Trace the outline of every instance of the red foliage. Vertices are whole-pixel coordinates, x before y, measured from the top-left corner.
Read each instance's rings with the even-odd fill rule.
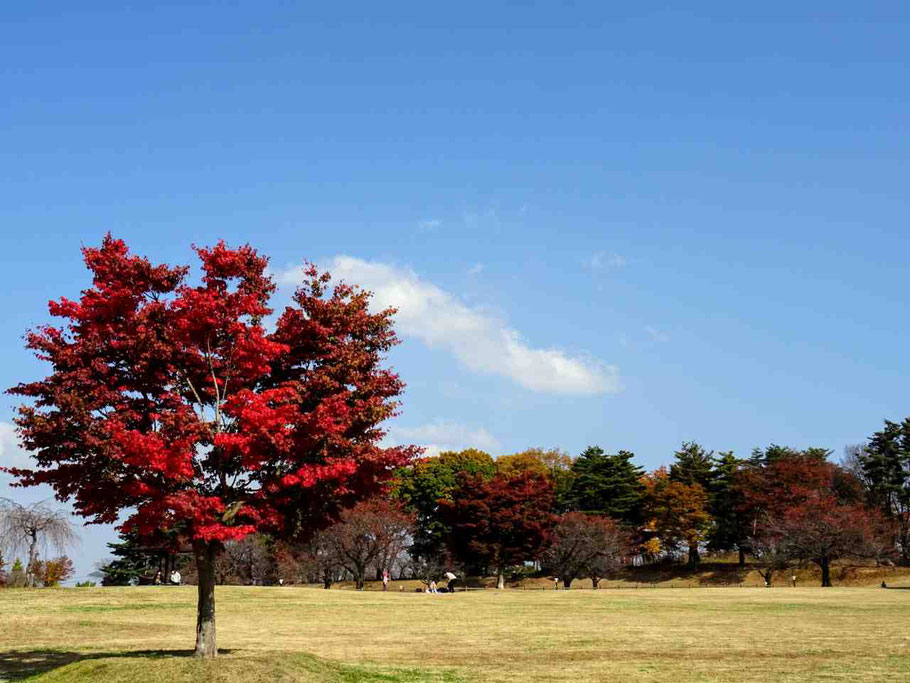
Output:
[[[743,510],[750,518],[761,517],[776,519],[781,517],[788,509],[801,504],[821,491],[832,491],[836,478],[837,467],[831,463],[812,458],[795,456],[791,458],[782,459],[763,465],[746,468],[738,472],[737,487],[742,492]]]
[[[770,580],[770,572],[784,568],[793,561],[812,561],[822,569],[822,586],[830,586],[830,564],[832,560],[847,556],[880,558],[887,554],[890,532],[885,521],[874,511],[867,509],[859,502],[860,492],[854,478],[834,464],[814,458],[795,456],[751,467],[740,472],[737,485],[742,494],[743,512],[748,524],[749,542],[755,555],[768,573],[765,580]]]
[[[65,298],[50,303],[50,313],[65,320],[61,327],[47,326],[28,332],[26,345],[53,368],[44,380],[17,385],[10,392],[31,400],[17,418],[22,441],[38,462],[34,469],[10,469],[23,486],[50,484],[61,498],[74,498],[76,511],[96,523],[115,522],[123,509],[133,511],[122,527],[150,537],[163,530],[204,543],[237,540],[258,530],[288,537],[325,524],[344,507],[373,492],[392,469],[408,462],[415,448],[379,448],[380,424],[395,413],[403,386],[397,375],[379,366],[385,354],[396,342],[390,309],[374,315],[368,311],[369,293],[343,284],[329,290],[330,276],[308,266],[303,283],[270,332],[262,325],[275,285],[266,273],[267,259],[248,246],[196,248],[202,270],[201,283],[190,285],[187,268],[157,265],[129,253],[125,243],[108,235],[100,247],[82,250],[94,282],[76,302]]]
[[[792,557],[813,562],[822,569],[822,586],[831,586],[830,561],[846,556],[879,558],[884,554],[888,545],[889,531],[878,513],[857,504],[844,504],[828,493],[809,496],[802,504],[789,508],[779,520],[769,520],[765,533],[775,534],[782,538]]]
[[[513,476],[498,473],[488,480],[474,476],[465,477],[450,499],[439,500],[441,518],[452,528],[449,541],[453,554],[468,565],[485,564],[502,572],[505,568],[536,558],[547,541],[555,519],[553,514],[554,492],[553,482],[547,477],[532,471],[525,471]]]
[[[71,559],[64,555],[56,558],[45,561],[35,561],[33,569],[34,576],[46,587],[51,587],[56,586],[60,583],[67,580],[73,576],[75,572]]]
[[[545,569],[552,572],[563,581],[564,588],[569,588],[574,580],[580,576],[586,575],[592,578],[593,587],[597,588],[601,578],[616,570],[632,549],[631,537],[617,522],[609,517],[590,515],[574,510],[557,517],[551,536],[551,541],[542,555],[542,563]]]

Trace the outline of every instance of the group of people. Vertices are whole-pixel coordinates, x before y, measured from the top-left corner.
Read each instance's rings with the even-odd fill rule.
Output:
[[[171,572],[168,578],[167,585],[181,585],[182,579],[180,572],[175,569],[171,571]],[[164,585],[162,570],[158,570],[154,578],[154,585]]]
[[[457,581],[457,576],[451,572],[446,572],[444,576],[448,580],[445,588],[443,592],[451,593],[455,592],[455,589]],[[426,593],[431,593],[435,594],[440,592],[438,588],[436,580],[430,580],[430,581],[425,590]]]

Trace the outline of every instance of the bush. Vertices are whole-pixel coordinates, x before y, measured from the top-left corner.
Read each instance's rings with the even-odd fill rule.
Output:
[[[7,586],[13,588],[18,588],[26,586],[26,578],[24,569],[21,560],[16,559],[11,569],[7,578]]]
[[[89,588],[96,587],[96,582],[86,580],[88,581],[78,582],[75,585],[75,587],[80,588]]]
[[[74,573],[73,563],[66,555],[46,561],[36,561],[34,571],[35,577],[46,587],[53,587],[66,580],[72,577]]]

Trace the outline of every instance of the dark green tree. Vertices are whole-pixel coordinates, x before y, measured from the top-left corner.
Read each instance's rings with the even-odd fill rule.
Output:
[[[669,479],[690,486],[700,486],[708,496],[708,514],[712,517],[714,487],[717,474],[715,468],[715,461],[713,451],[707,451],[697,443],[693,441],[683,443],[680,449],[674,453],[675,460],[670,468]],[[690,544],[688,556],[690,566],[695,567],[700,563],[698,540]]]
[[[900,554],[902,563],[910,563],[910,416],[899,423],[886,420],[883,429],[873,434],[865,448],[857,454],[862,472],[862,478],[867,488],[868,503],[881,510],[882,514],[895,525],[895,545]]]
[[[708,547],[712,550],[719,550],[723,551],[738,550],[740,567],[745,565],[745,555],[749,550],[747,541],[748,533],[745,516],[743,512],[744,502],[742,492],[738,485],[739,473],[744,466],[744,461],[735,457],[732,451],[718,453],[714,463],[714,477],[710,494],[709,510],[714,522],[708,541]]]
[[[135,533],[122,533],[120,542],[109,543],[108,546],[115,559],[107,563],[100,568],[102,575],[102,586],[122,586],[151,582],[157,572],[161,571],[162,581],[166,582],[171,569],[174,569],[175,555],[165,544],[160,547],[150,547],[141,543]]]
[[[573,462],[572,469],[573,476],[569,496],[569,501],[574,509],[594,514],[607,516],[629,524],[637,524],[641,523],[643,485],[640,481],[644,470],[631,462],[635,454],[622,450],[615,454],[606,454],[599,446],[590,446]]]
[[[708,493],[713,489],[713,484],[716,477],[715,462],[713,451],[707,451],[700,445],[693,441],[683,443],[680,449],[674,453],[675,460],[671,465],[669,472],[670,480],[679,482],[688,485],[698,484]]]
[[[803,458],[814,461],[825,462],[831,454],[831,450],[821,447],[812,447],[802,450],[797,449],[787,446],[782,446],[775,444],[771,444],[765,448],[757,447],[753,449],[750,459],[750,463],[756,466],[772,464],[781,460],[790,460]]]

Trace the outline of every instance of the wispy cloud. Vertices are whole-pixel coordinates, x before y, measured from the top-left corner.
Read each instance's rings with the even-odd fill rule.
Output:
[[[426,455],[434,455],[443,451],[460,450],[471,447],[481,449],[496,456],[501,447],[500,443],[487,429],[480,427],[472,427],[449,420],[437,419],[430,423],[411,427],[392,425],[384,441],[388,445],[412,444],[424,447]]]
[[[584,260],[586,266],[594,270],[602,270],[620,268],[626,265],[626,259],[622,256],[614,252],[606,251],[596,251]]]
[[[477,263],[471,267],[468,271],[468,275],[473,276],[479,275],[485,268],[484,264],[480,263]]]
[[[644,329],[651,339],[653,341],[659,343],[667,342],[671,339],[668,333],[648,324]]]
[[[423,219],[418,222],[418,228],[422,231],[428,232],[434,230],[442,225],[442,220],[433,218],[435,219]]]
[[[367,261],[347,256],[339,256],[324,264],[335,277],[373,291],[373,305],[376,310],[392,307],[397,308],[396,329],[401,334],[419,339],[430,347],[447,349],[464,365],[473,371],[504,376],[524,387],[539,392],[588,395],[619,391],[618,368],[582,354],[571,354],[559,349],[534,347],[516,330],[481,308],[469,307],[452,294],[423,279],[411,270],[379,262]],[[297,284],[300,280],[299,267],[278,275],[282,284]]]
[[[15,431],[15,426],[11,423],[0,421],[0,467],[19,467],[23,468],[32,466],[35,463],[30,458],[25,450],[20,447]]]

